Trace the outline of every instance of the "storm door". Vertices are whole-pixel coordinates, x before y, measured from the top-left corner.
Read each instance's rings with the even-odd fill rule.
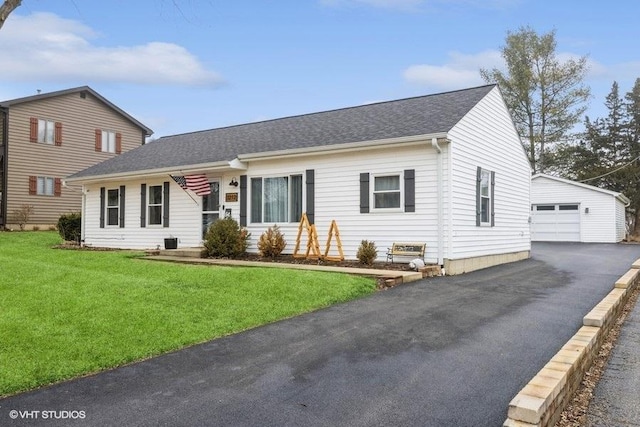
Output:
[[[205,196],[202,196],[203,201],[202,206],[202,235],[204,236],[209,226],[214,222],[220,218],[220,184],[219,180],[212,180],[209,182],[211,193]]]

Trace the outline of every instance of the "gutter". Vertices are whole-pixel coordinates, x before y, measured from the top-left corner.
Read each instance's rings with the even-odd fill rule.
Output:
[[[242,154],[238,155],[238,160],[242,161],[282,159],[284,157],[299,157],[313,154],[336,153],[340,153],[367,150],[373,148],[381,148],[394,145],[403,144],[419,144],[424,143],[434,138],[439,139],[446,138],[447,133],[434,133],[436,134],[417,135],[405,137],[391,138],[376,140],[358,141],[358,142],[291,149],[256,153]]]
[[[72,176],[65,179],[64,181],[70,183],[88,183],[101,182],[107,180],[116,180],[124,178],[146,178],[159,176],[179,173],[185,175],[200,172],[204,170],[225,170],[229,168],[230,162],[224,161],[219,162],[191,165],[182,167],[176,166],[138,171],[131,171],[109,174],[95,175],[74,177]]]

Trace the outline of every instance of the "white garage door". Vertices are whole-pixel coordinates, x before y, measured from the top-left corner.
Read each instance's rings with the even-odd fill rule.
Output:
[[[578,204],[539,204],[537,205],[532,205],[532,221],[531,226],[532,240],[537,241],[566,241],[580,242],[580,212]]]

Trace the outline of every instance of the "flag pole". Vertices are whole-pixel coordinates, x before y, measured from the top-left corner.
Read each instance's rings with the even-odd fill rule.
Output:
[[[185,191],[194,202],[194,203],[198,205],[198,201],[195,199],[193,197],[190,192],[186,189],[181,187],[181,190],[182,188],[184,192]],[[170,174],[169,175],[175,183],[175,181],[174,177]]]

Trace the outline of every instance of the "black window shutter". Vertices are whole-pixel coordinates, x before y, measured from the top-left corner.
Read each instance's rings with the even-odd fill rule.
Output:
[[[119,215],[119,227],[124,229],[125,225],[125,186],[123,185],[124,186],[120,186],[119,193],[120,198]]]
[[[146,227],[146,184],[141,184],[141,206],[140,223],[140,227],[142,228]]]
[[[369,195],[369,173],[360,173],[360,213],[369,213],[370,210],[369,205],[370,196]]]
[[[100,190],[100,213],[99,224],[100,228],[104,228],[105,226],[105,202],[106,204],[105,195],[106,191],[105,187],[101,187]]]
[[[481,167],[477,167],[476,188],[476,226],[480,226],[481,224],[481,175],[482,171]]]
[[[404,190],[405,212],[415,212],[415,169],[404,170]]]
[[[170,202],[169,191],[169,182],[164,182],[163,187],[163,227],[169,227],[169,206]]]
[[[306,171],[306,178],[305,176],[306,183],[306,213],[310,224],[314,224],[315,210],[315,172],[312,168]]]
[[[247,175],[241,175],[240,178],[239,189],[240,187],[240,227],[247,227]]]
[[[491,204],[490,202],[491,208],[491,213],[490,211],[491,217],[491,227],[495,226],[495,211],[494,209],[495,201],[494,197],[495,193],[495,173],[493,170],[491,173],[491,190],[490,188],[491,196]]]

